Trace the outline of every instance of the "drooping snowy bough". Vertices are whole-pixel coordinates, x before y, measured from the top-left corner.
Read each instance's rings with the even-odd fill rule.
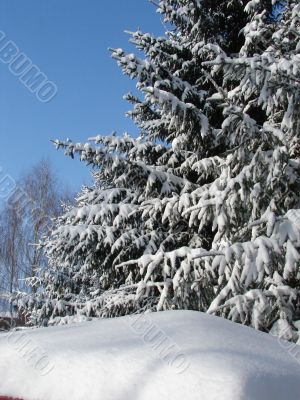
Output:
[[[296,340],[298,335],[293,322],[299,318],[300,182],[300,41],[300,6],[297,1],[287,1],[279,19],[271,19],[272,2],[266,0],[246,1],[176,0],[160,0],[158,10],[172,29],[163,37],[156,37],[139,31],[131,33],[131,42],[146,55],[144,60],[118,49],[112,50],[112,56],[126,75],[135,80],[143,96],[125,95],[134,108],[128,113],[140,130],[140,137],[99,136],[91,139],[96,145],[56,141],[56,145],[65,149],[67,155],[79,154],[81,160],[95,167],[95,187],[84,189],[77,199],[77,207],[66,211],[56,222],[56,228],[44,244],[51,263],[51,270],[41,271],[39,284],[44,288],[38,295],[20,298],[19,305],[30,310],[32,318],[39,322],[59,322],[66,316],[81,313],[88,316],[115,316],[151,309],[194,309],[217,314],[265,331],[270,331],[290,340]]]

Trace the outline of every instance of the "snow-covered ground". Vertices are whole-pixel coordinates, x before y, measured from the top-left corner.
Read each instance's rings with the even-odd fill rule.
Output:
[[[296,359],[299,346],[279,341],[271,336],[223,319],[196,312],[184,311],[171,311],[114,319],[96,320],[73,325],[30,330],[0,335],[0,395],[18,396],[26,400],[156,400],[164,399],[177,400],[265,400],[300,399],[300,366]]]

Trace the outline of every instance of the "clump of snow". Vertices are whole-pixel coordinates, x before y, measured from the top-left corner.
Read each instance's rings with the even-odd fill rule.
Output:
[[[271,336],[220,318],[197,312],[187,311],[168,311],[111,319],[95,320],[74,325],[44,328],[27,331],[26,338],[37,344],[52,366],[45,375],[33,362],[29,365],[29,356],[22,351],[21,332],[0,335],[0,394],[20,397],[26,400],[140,400],[166,399],[179,400],[240,400],[245,399],[265,400],[300,399],[300,366],[295,355],[300,347],[294,344],[283,342]],[[294,346],[291,354],[290,345]]]

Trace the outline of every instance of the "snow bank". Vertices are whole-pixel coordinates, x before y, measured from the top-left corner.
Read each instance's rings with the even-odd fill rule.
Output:
[[[281,342],[270,336],[219,318],[196,312],[184,311],[171,311],[114,319],[96,320],[69,326],[45,328],[0,335],[0,395],[20,396],[25,400],[157,400],[163,399],[182,400],[265,400],[300,399],[300,366],[296,359],[299,346]]]

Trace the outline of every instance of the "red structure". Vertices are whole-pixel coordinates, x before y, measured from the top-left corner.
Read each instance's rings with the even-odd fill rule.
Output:
[[[0,396],[0,400],[21,400],[23,399],[8,397],[4,396]]]

